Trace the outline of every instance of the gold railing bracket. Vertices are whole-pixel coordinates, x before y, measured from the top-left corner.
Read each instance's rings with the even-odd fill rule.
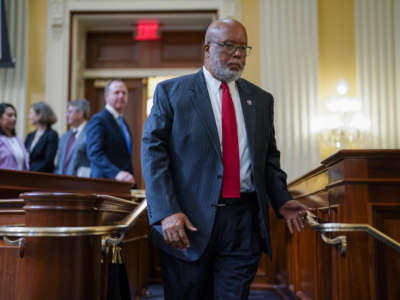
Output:
[[[19,254],[20,258],[22,258],[24,257],[25,239],[22,237],[14,240],[10,239],[6,236],[3,236],[3,238],[4,242],[10,245],[17,245],[19,249]]]
[[[321,237],[325,243],[332,245],[338,245],[340,253],[343,257],[345,255],[347,248],[347,239],[345,235],[334,237],[336,238],[330,238],[325,235],[325,233],[330,232],[360,232],[358,231],[366,232],[374,238],[380,241],[386,245],[392,248],[398,252],[400,252],[400,243],[373,227],[368,224],[337,223],[319,223],[317,216],[307,210],[305,218],[305,222],[314,230],[321,233]]]

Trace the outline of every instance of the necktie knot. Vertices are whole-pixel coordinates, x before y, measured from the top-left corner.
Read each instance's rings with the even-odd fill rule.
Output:
[[[222,90],[228,90],[229,92],[229,90],[228,86],[226,82],[221,82],[220,88],[221,86]]]

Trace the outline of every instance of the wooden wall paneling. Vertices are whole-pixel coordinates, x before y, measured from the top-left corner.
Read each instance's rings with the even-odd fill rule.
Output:
[[[384,179],[391,178],[399,178],[400,176],[400,161],[392,158],[393,157],[376,157],[376,158],[368,160],[367,169],[369,178],[380,178]]]
[[[142,176],[141,161],[141,142],[143,129],[147,114],[147,79],[130,79],[126,81],[129,93],[129,99],[126,114],[125,112],[126,119],[131,129],[133,142],[132,144],[133,158],[134,174],[136,182],[138,188],[144,189],[145,187],[144,180]]]
[[[202,50],[204,31],[167,31],[162,33],[160,40],[148,41],[135,41],[131,32],[91,32],[87,33],[86,68],[164,68],[187,67],[200,67],[202,64]]]
[[[337,250],[338,264],[338,271],[339,285],[338,290],[340,299],[369,299],[371,286],[368,275],[371,259],[368,255],[368,234],[361,232],[348,232],[344,233],[338,233],[335,235],[340,235],[344,234],[347,238],[348,244],[347,251],[345,256],[340,256],[339,250]],[[368,200],[368,186],[359,184],[354,185],[346,184],[342,202],[338,209],[338,222],[343,223],[368,223],[368,218],[367,206]]]
[[[374,282],[375,291],[372,295],[377,299],[400,299],[400,287],[398,283],[398,277],[400,273],[400,253],[397,252],[389,247],[378,241],[370,239],[371,258],[373,259],[370,270],[370,277]],[[370,204],[369,210],[373,226],[375,227],[397,241],[400,241],[400,203],[391,203]]]
[[[0,265],[2,270],[0,273],[0,299],[17,299],[17,288],[19,285],[18,277],[17,274],[21,274],[20,271],[21,265],[19,255],[18,247],[6,244],[1,238],[0,243]]]
[[[161,48],[160,53],[161,57],[160,59],[160,63],[162,67],[182,67],[187,66],[188,63],[191,63],[199,67],[202,65],[202,48],[204,41],[204,32],[200,31],[196,32],[184,32],[171,31],[163,33],[160,46]]]
[[[337,294],[337,277],[336,267],[337,249],[323,242],[319,233],[315,231],[316,239],[316,244],[315,244],[317,256],[315,270],[315,287],[314,285],[315,295],[314,299],[338,299]],[[330,222],[336,222],[336,207],[325,207],[317,210],[316,213],[321,223]],[[333,238],[336,234],[327,233],[327,237]]]
[[[289,184],[289,189],[295,199],[318,209],[316,213],[321,222],[358,223],[368,223],[400,240],[399,224],[400,190],[400,150],[342,150],[322,162],[322,166],[310,172],[293,182]],[[315,299],[399,299],[397,280],[400,273],[400,255],[382,244],[376,241],[363,232],[347,232],[326,234],[331,237],[346,235],[348,243],[346,256],[341,256],[337,247],[325,244],[317,233],[305,229],[300,235],[296,235],[284,246],[288,254],[286,262],[289,280],[288,285],[294,284],[294,291]],[[315,257],[316,267],[312,270],[313,259],[303,257],[308,254]],[[306,275],[311,269],[314,274],[311,279]],[[271,222],[271,232],[276,224]]]
[[[94,32],[87,32],[86,60],[87,68],[124,67],[128,65],[132,67],[140,67],[142,63],[141,57],[139,55],[139,51],[142,53],[147,53],[146,49],[139,49],[142,44],[134,42],[131,33],[123,32],[108,32],[104,33]]]
[[[24,203],[25,202],[21,199],[0,199],[0,226],[2,225],[17,224],[24,224],[25,220],[25,213],[23,209]]]

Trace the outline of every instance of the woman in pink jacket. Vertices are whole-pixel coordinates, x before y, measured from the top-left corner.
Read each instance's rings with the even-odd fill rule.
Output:
[[[16,120],[17,115],[14,106],[8,103],[0,103],[0,168],[4,169],[21,170],[29,170],[28,157],[27,152],[22,141],[17,137],[15,132]]]

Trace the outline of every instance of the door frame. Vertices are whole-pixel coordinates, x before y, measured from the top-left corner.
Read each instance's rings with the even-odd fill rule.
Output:
[[[46,65],[46,99],[51,103],[56,115],[60,116],[59,121],[53,126],[61,133],[65,132],[67,127],[66,120],[61,116],[65,116],[67,103],[72,98],[83,96],[84,81],[83,79],[80,87],[78,78],[86,79],[84,67],[80,58],[85,48],[81,43],[86,29],[79,26],[77,18],[73,18],[73,13],[87,13],[128,12],[191,11],[195,12],[210,11],[216,11],[219,17],[232,17],[240,20],[241,0],[209,0],[205,1],[191,0],[172,0],[168,1],[152,0],[139,1],[125,0],[112,1],[92,0],[48,0],[48,17]],[[123,70],[130,73],[130,78],[138,78],[143,77],[143,71],[156,76],[164,76],[166,71],[171,71],[170,76],[173,70],[163,70],[157,75],[152,68],[143,70]],[[101,72],[95,77],[102,78]],[[194,70],[186,70],[185,74]]]

